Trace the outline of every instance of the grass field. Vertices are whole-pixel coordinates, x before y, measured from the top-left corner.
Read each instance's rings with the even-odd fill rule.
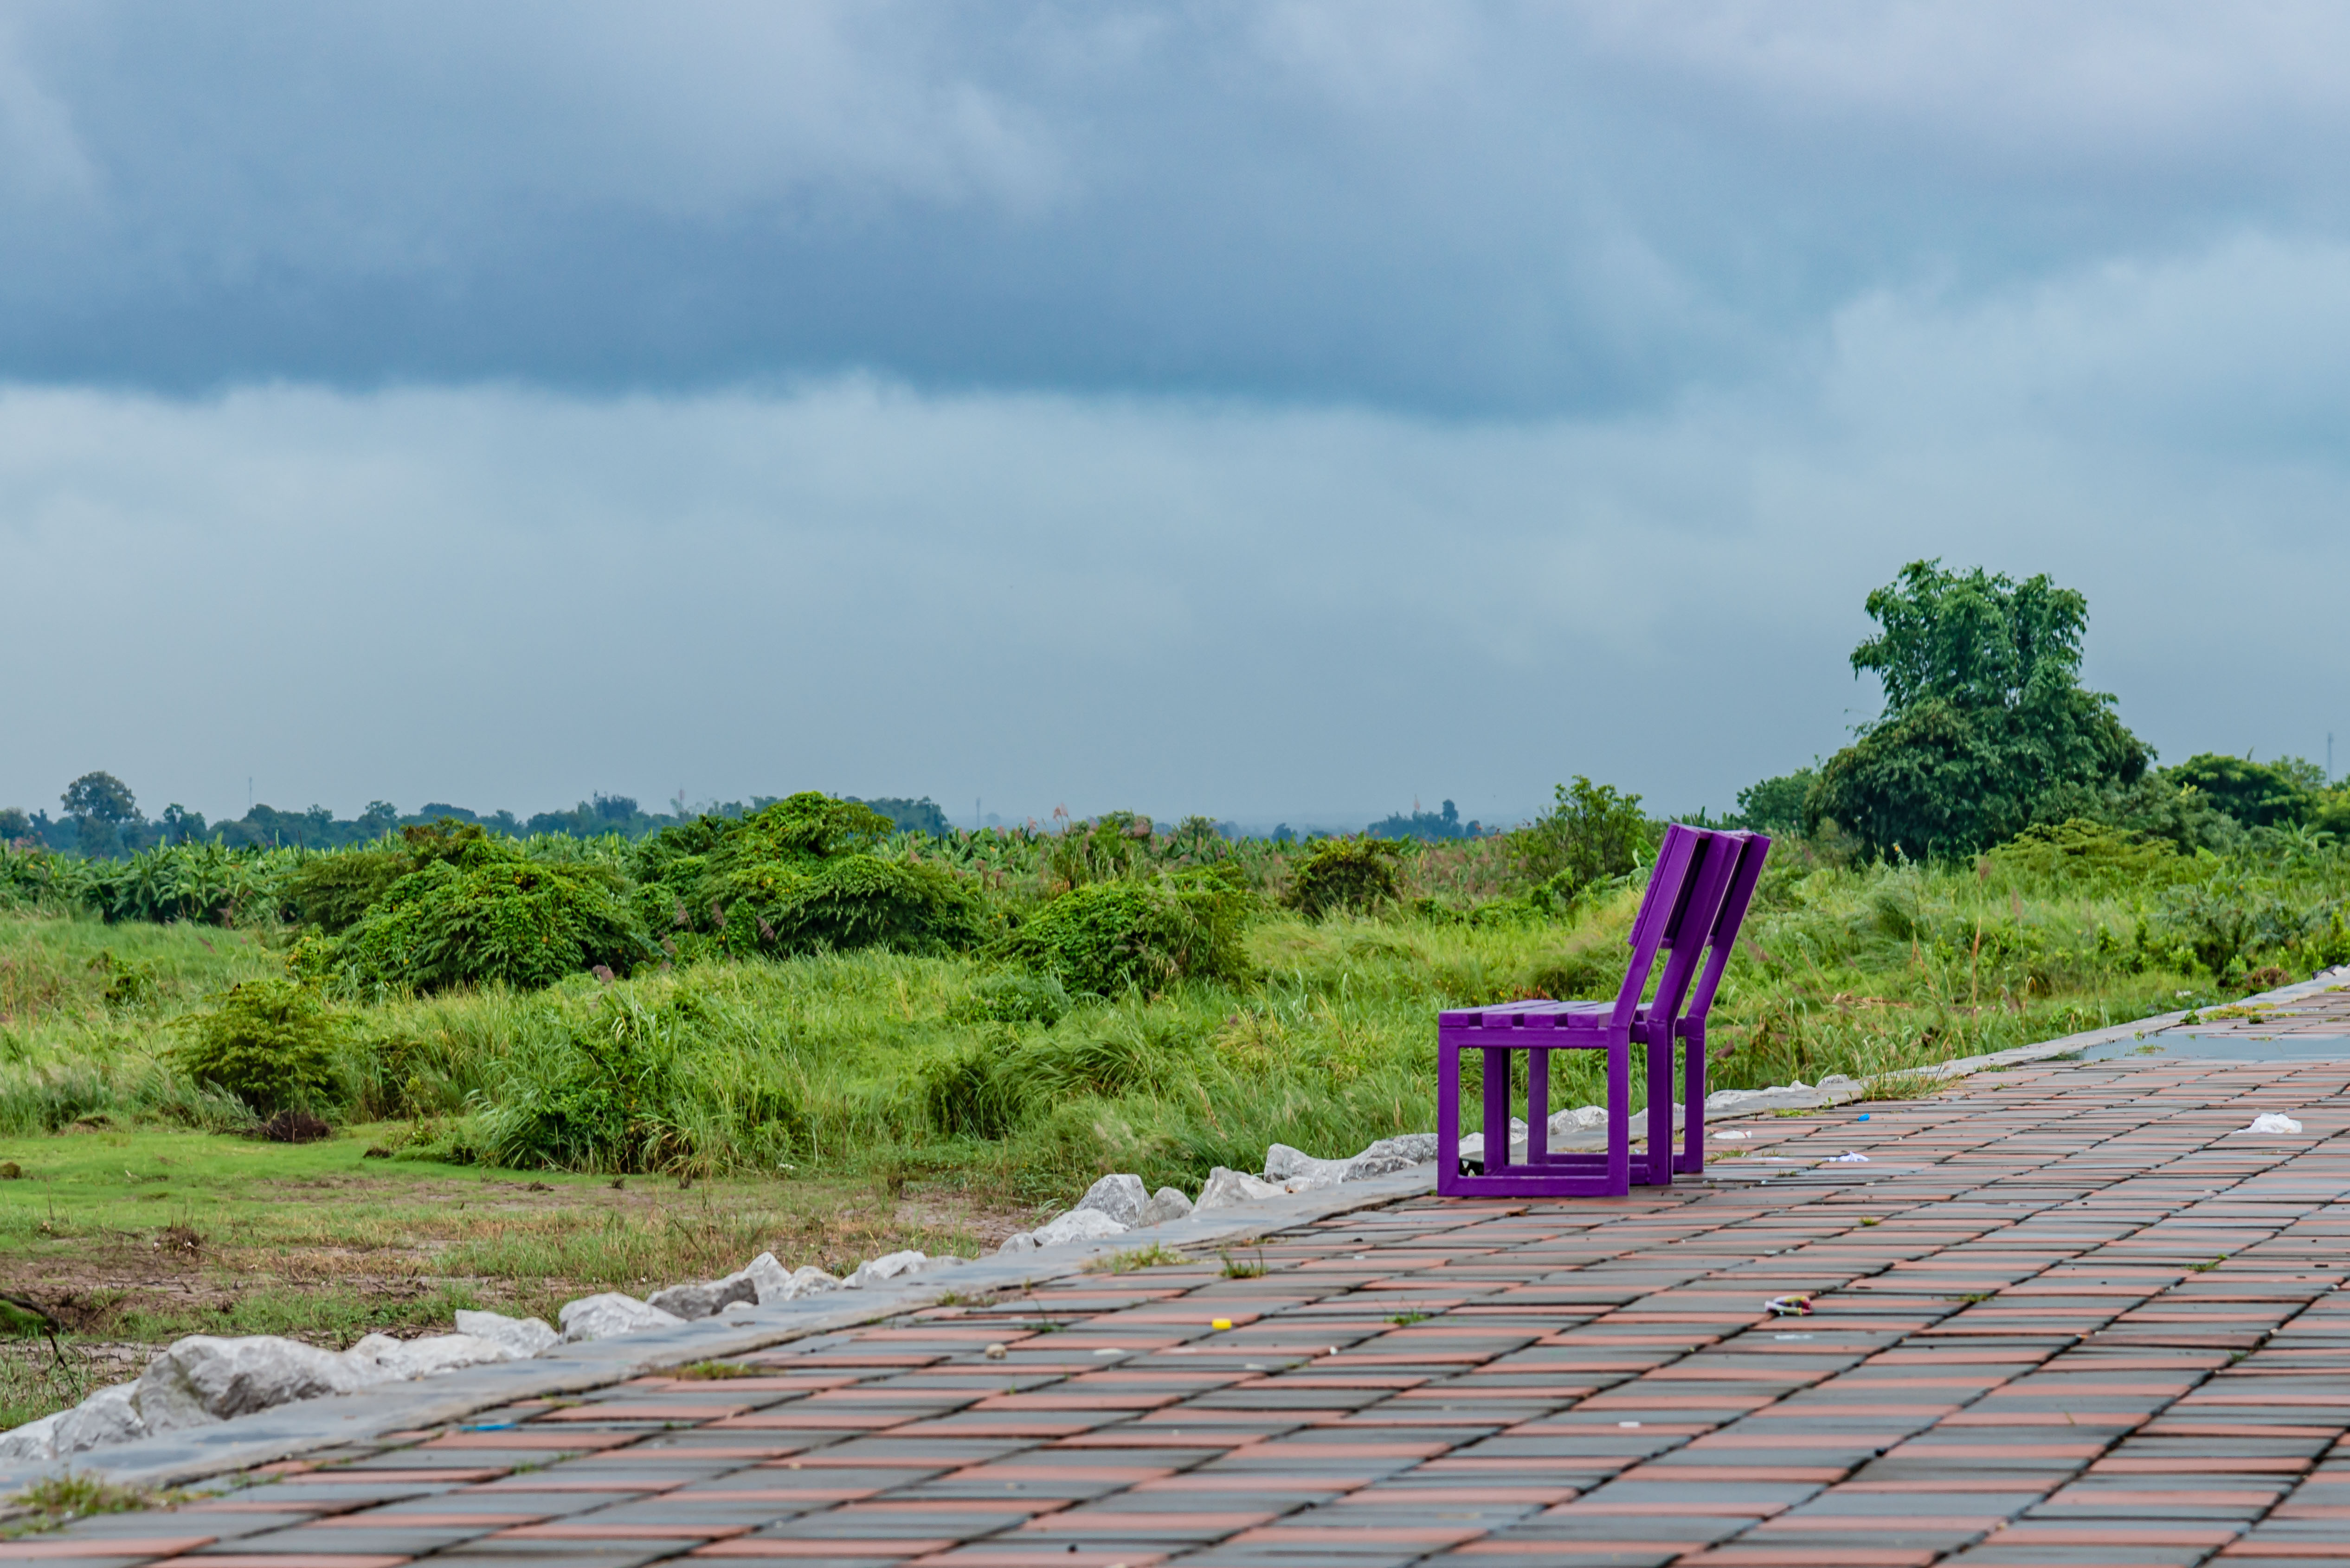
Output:
[[[1212,1164],[1253,1169],[1274,1140],[1329,1157],[1433,1122],[1433,1012],[1528,995],[1610,995],[1638,888],[1627,886],[1556,918],[1481,921],[1430,905],[1317,921],[1267,909],[1246,929],[1247,978],[1030,1007],[1034,988],[978,959],[864,952],[692,965],[606,984],[584,974],[532,995],[491,989],[351,1005],[338,1049],[335,1136],[301,1146],[260,1141],[243,1106],[189,1082],[171,1059],[182,1022],[235,981],[283,974],[291,930],[0,916],[0,1263],[11,1291],[50,1309],[70,1330],[64,1372],[37,1340],[20,1346],[0,1377],[0,1425],[52,1408],[184,1332],[286,1332],[339,1345],[368,1330],[442,1327],[461,1304],[540,1313],[593,1289],[646,1290],[734,1268],[761,1250],[839,1272],[898,1246],[970,1254],[1061,1206],[1109,1169],[1194,1189]],[[1838,866],[1792,846],[1773,863],[1715,1014],[1718,1088],[1887,1072],[2197,1004],[2316,965],[2340,929],[2340,856],[2054,865],[1993,858],[1953,868]],[[601,1043],[623,1042],[644,1157],[619,1169],[500,1166],[497,1128]],[[1597,1099],[1597,1084],[1568,1075],[1565,1103]]]

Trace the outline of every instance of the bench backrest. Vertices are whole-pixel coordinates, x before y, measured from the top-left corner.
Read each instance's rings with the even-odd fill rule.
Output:
[[[1724,836],[1740,841],[1734,865],[1731,867],[1727,888],[1707,938],[1708,961],[1691,997],[1685,1020],[1701,1024],[1714,999],[1771,847],[1771,838],[1760,833],[1747,832]]]
[[[1669,824],[1639,909],[1627,940],[1634,954],[1610,1017],[1613,1027],[1628,1027],[1638,1012],[1641,996],[1660,950],[1669,954],[1649,1015],[1669,1018],[1685,995],[1730,881],[1737,849],[1721,832]]]

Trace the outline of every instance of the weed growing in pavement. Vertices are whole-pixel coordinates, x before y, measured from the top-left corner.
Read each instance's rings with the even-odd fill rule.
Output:
[[[1086,1272],[1117,1274],[1154,1267],[1187,1264],[1193,1260],[1154,1241],[1143,1247],[1112,1252],[1087,1262]]]
[[[59,1529],[80,1519],[108,1513],[172,1508],[189,1499],[187,1492],[156,1490],[117,1485],[91,1473],[70,1473],[36,1481],[8,1499],[9,1506],[27,1513],[0,1524],[0,1535],[12,1536]]]
[[[1261,1246],[1252,1260],[1236,1257],[1229,1249],[1220,1249],[1219,1254],[1222,1264],[1222,1272],[1224,1278],[1240,1279],[1262,1277],[1268,1272]]]

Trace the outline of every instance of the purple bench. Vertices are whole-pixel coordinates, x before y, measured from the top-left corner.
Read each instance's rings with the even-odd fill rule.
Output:
[[[1438,1191],[1447,1195],[1529,1197],[1625,1196],[1632,1183],[1669,1185],[1676,1170],[1695,1174],[1704,1166],[1705,1022],[1771,844],[1762,834],[1702,829],[1669,825],[1628,940],[1633,957],[1615,1002],[1532,1001],[1439,1013]],[[1555,1152],[1548,1148],[1550,1054],[1564,1049],[1605,1053],[1608,1146],[1605,1154]],[[1484,1148],[1476,1171],[1460,1158],[1461,1068],[1465,1052],[1482,1051]],[[1648,1141],[1636,1170],[1630,1151],[1630,1073],[1636,1047],[1646,1046]],[[1511,1056],[1526,1053],[1527,1141],[1523,1156],[1513,1159],[1509,1134]],[[1672,1133],[1673,1050],[1677,1038],[1687,1045],[1681,1083],[1686,1145],[1676,1158]],[[1652,1000],[1641,1000],[1660,952],[1668,955]]]

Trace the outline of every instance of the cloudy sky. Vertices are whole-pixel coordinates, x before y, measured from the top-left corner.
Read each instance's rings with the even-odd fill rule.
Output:
[[[1835,749],[1877,696],[1847,668],[1866,593],[1917,556],[2054,576],[2090,597],[2089,675],[2162,753],[2350,753],[2343,584],[2350,563],[2350,13],[2321,5],[1485,4],[489,4],[141,5],[9,0],[0,9],[0,804],[40,807],[89,767],[217,816],[267,803],[550,808],[599,790],[699,800],[802,788],[936,797],[957,815],[1136,809],[1339,823],[1451,796],[1465,815],[1513,820],[1579,772],[1690,808]]]

